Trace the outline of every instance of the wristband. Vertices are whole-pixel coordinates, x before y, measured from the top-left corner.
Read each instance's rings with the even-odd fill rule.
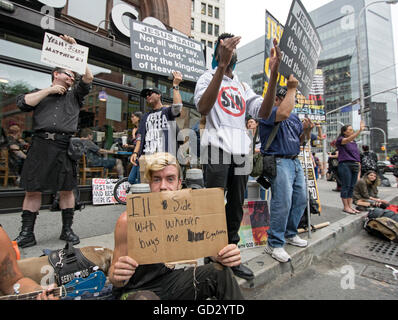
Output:
[[[177,85],[172,87],[174,90],[179,90],[179,86]]]

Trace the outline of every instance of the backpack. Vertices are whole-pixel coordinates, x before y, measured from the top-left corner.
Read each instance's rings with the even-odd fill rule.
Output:
[[[368,219],[365,223],[364,228],[371,234],[382,239],[398,243],[398,222],[390,218],[386,217],[380,217]]]
[[[299,224],[297,228],[300,229],[307,229],[308,227],[308,205],[305,209],[303,214],[300,220]],[[311,198],[310,199],[310,213],[320,215],[319,206],[318,202],[315,200]],[[313,227],[311,224],[311,228]]]
[[[365,171],[372,170],[377,171],[377,162],[372,156],[370,153],[364,153],[361,160],[362,172],[367,172]]]

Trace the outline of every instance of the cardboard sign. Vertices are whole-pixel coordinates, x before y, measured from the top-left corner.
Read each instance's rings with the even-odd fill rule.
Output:
[[[310,17],[302,4],[299,0],[293,0],[281,40],[279,45],[282,52],[282,60],[280,65],[279,72],[286,77],[293,73],[299,82],[298,88],[305,97],[308,97],[312,84],[313,77],[322,48],[320,38],[314,25]]]
[[[201,43],[178,34],[130,19],[130,33],[132,70],[134,70],[157,74],[171,76],[172,71],[179,71],[183,74],[183,79],[196,82],[205,70],[205,61]]]
[[[45,63],[49,64],[53,66],[60,67],[74,71],[80,74],[85,74],[87,64],[88,52],[89,48],[77,44],[73,45],[63,40],[59,37],[52,34],[45,32],[42,50],[41,55],[41,61]]]
[[[133,258],[140,264],[164,263],[196,259],[207,256],[215,256],[228,243],[223,190],[218,188],[192,190],[186,189],[175,191],[127,195],[128,235],[128,255]]]
[[[259,246],[263,246],[266,245],[268,237],[267,230],[269,229],[270,221],[270,216],[267,201],[258,200],[260,201],[249,201],[243,205],[243,217],[239,231],[240,240],[237,246],[241,249],[252,248]]]
[[[93,205],[112,204],[119,203],[115,200],[114,196],[114,193],[113,193],[115,185],[119,180],[117,179],[111,179],[96,178],[92,179],[92,195]]]

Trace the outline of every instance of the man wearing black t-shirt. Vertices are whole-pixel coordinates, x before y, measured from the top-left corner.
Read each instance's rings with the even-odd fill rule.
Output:
[[[182,99],[179,90],[179,85],[182,80],[182,74],[177,71],[173,73],[173,103],[170,107],[163,106],[161,99],[161,91],[156,88],[149,88],[143,89],[140,93],[142,97],[146,98],[146,101],[152,110],[144,114],[140,122],[139,128],[137,132],[137,142],[130,161],[134,166],[138,165],[137,160],[142,154],[147,155],[159,152],[171,152],[171,141],[168,139],[173,129],[174,119],[180,116],[180,113],[182,109]]]

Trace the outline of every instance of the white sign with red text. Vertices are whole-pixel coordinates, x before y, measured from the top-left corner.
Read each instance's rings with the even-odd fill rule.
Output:
[[[118,181],[118,179],[109,179],[97,178],[93,178],[92,181],[92,195],[93,205],[116,204],[118,203],[114,197],[114,189],[115,185]]]

